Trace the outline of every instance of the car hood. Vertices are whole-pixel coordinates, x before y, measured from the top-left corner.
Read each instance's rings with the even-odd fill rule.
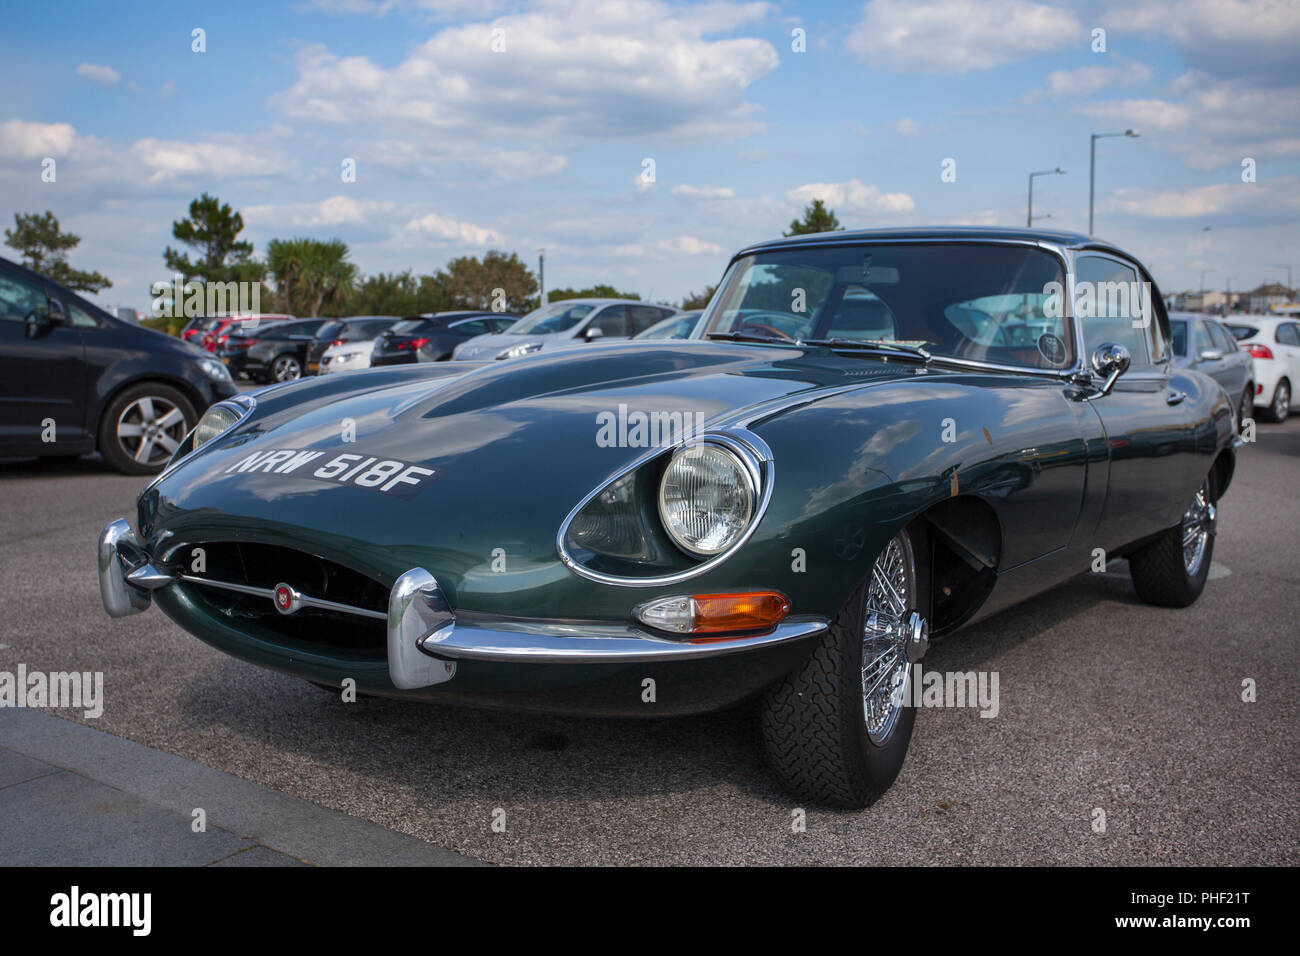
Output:
[[[458,360],[492,360],[503,351],[516,345],[532,343],[543,345],[571,338],[567,333],[529,334],[492,333],[476,336],[458,345],[454,351],[454,358]]]
[[[513,573],[535,576],[537,585],[570,573],[555,562],[555,533],[577,501],[658,442],[632,428],[639,413],[704,428],[751,408],[772,415],[783,400],[816,396],[844,385],[865,385],[916,375],[914,366],[838,356],[826,350],[708,342],[565,349],[513,361],[470,366],[442,363],[369,370],[353,376],[327,376],[254,392],[258,407],[244,422],[159,478],[139,499],[140,530],[147,540],[292,542],[319,555],[333,555],[389,584],[410,566],[438,566],[453,589],[500,594],[506,578],[481,575],[485,557],[500,549]],[[385,478],[369,482],[367,469],[383,461]]]

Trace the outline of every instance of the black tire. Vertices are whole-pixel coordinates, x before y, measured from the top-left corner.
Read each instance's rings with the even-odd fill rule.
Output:
[[[177,444],[197,423],[198,415],[189,399],[176,388],[156,382],[144,382],[123,390],[105,409],[98,430],[98,449],[110,466],[124,474],[153,474],[162,470],[171,456],[171,450],[165,446],[169,442]],[[152,407],[158,414],[154,419],[155,424],[171,414],[162,415],[165,406],[180,413],[181,419],[161,429],[145,452],[145,460],[140,459],[141,447],[148,440],[147,436],[121,435],[122,431],[134,428],[138,421],[141,427],[145,427],[141,410]],[[148,406],[142,402],[148,398]]]
[[[868,734],[864,711],[862,668],[870,573],[852,594],[808,661],[765,692],[761,707],[762,742],[770,766],[784,787],[797,798],[814,804],[857,811],[871,804],[893,783],[905,759],[916,716],[914,707],[902,706],[887,738],[877,744]],[[916,569],[928,566],[919,553],[923,536],[903,531],[908,545],[912,596],[928,594]]]
[[[1196,499],[1181,522],[1129,557],[1131,577],[1139,598],[1149,604],[1168,607],[1186,607],[1194,603],[1204,589],[1212,561],[1217,520],[1212,481],[1207,477]],[[1201,496],[1205,497],[1208,508],[1208,517],[1199,519],[1206,532],[1204,547],[1194,567],[1190,569],[1184,550],[1184,541]]]
[[[1288,379],[1284,378],[1278,382],[1267,406],[1265,406],[1261,416],[1266,421],[1274,423],[1284,422],[1288,416],[1291,397],[1291,387]]]

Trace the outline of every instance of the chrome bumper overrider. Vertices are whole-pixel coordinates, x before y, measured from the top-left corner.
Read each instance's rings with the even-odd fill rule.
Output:
[[[459,622],[434,576],[419,566],[401,574],[391,589],[387,615],[387,651],[390,680],[398,689],[417,689],[452,680],[458,661],[540,664],[608,664],[657,663],[725,656],[798,641],[825,631],[827,620],[813,616],[788,618],[768,633],[700,643],[660,636],[628,623],[555,623],[484,617],[464,612]],[[98,564],[101,598],[109,616],[123,617],[149,609],[152,591],[180,581],[274,598],[272,590],[203,579],[157,568],[124,519],[118,519],[106,526],[99,539]],[[292,593],[295,606],[316,606],[364,616],[383,616],[378,613]]]

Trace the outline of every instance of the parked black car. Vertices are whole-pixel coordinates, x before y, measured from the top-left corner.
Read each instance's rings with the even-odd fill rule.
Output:
[[[167,335],[123,322],[56,282],[0,257],[0,456],[77,456],[99,451],[113,468],[126,473],[143,474],[160,471],[209,405],[238,391],[224,366],[199,348]]]
[[[408,316],[378,337],[371,359],[372,366],[439,361],[449,359],[455,347],[468,339],[479,335],[503,332],[520,319],[519,315],[505,312],[463,311],[451,311],[432,314]]]
[[[242,327],[234,330],[229,334],[226,344],[216,353],[233,375],[244,375],[257,382],[264,383],[291,381],[300,378],[307,366],[308,352],[316,334],[330,319],[314,318],[270,323],[253,328]]]
[[[330,321],[320,328],[308,352],[306,370],[308,374],[317,374],[322,356],[330,346],[356,341],[364,341],[374,339],[400,320],[395,316],[354,316]]]

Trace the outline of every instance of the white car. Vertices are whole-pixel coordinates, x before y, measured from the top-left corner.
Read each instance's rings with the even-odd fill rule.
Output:
[[[1239,343],[1253,358],[1255,385],[1255,406],[1266,421],[1282,422],[1292,410],[1297,410],[1297,386],[1300,382],[1300,318],[1291,316],[1239,315],[1225,316],[1222,321]]]
[[[370,340],[352,341],[330,346],[322,356],[319,371],[320,375],[369,368],[371,354],[375,345],[375,339]]]
[[[555,301],[533,311],[511,326],[507,332],[479,335],[457,346],[451,356],[454,361],[487,361],[520,357],[543,349],[586,344],[598,340],[604,341],[627,339],[676,314],[678,310],[632,300],[592,298]]]

